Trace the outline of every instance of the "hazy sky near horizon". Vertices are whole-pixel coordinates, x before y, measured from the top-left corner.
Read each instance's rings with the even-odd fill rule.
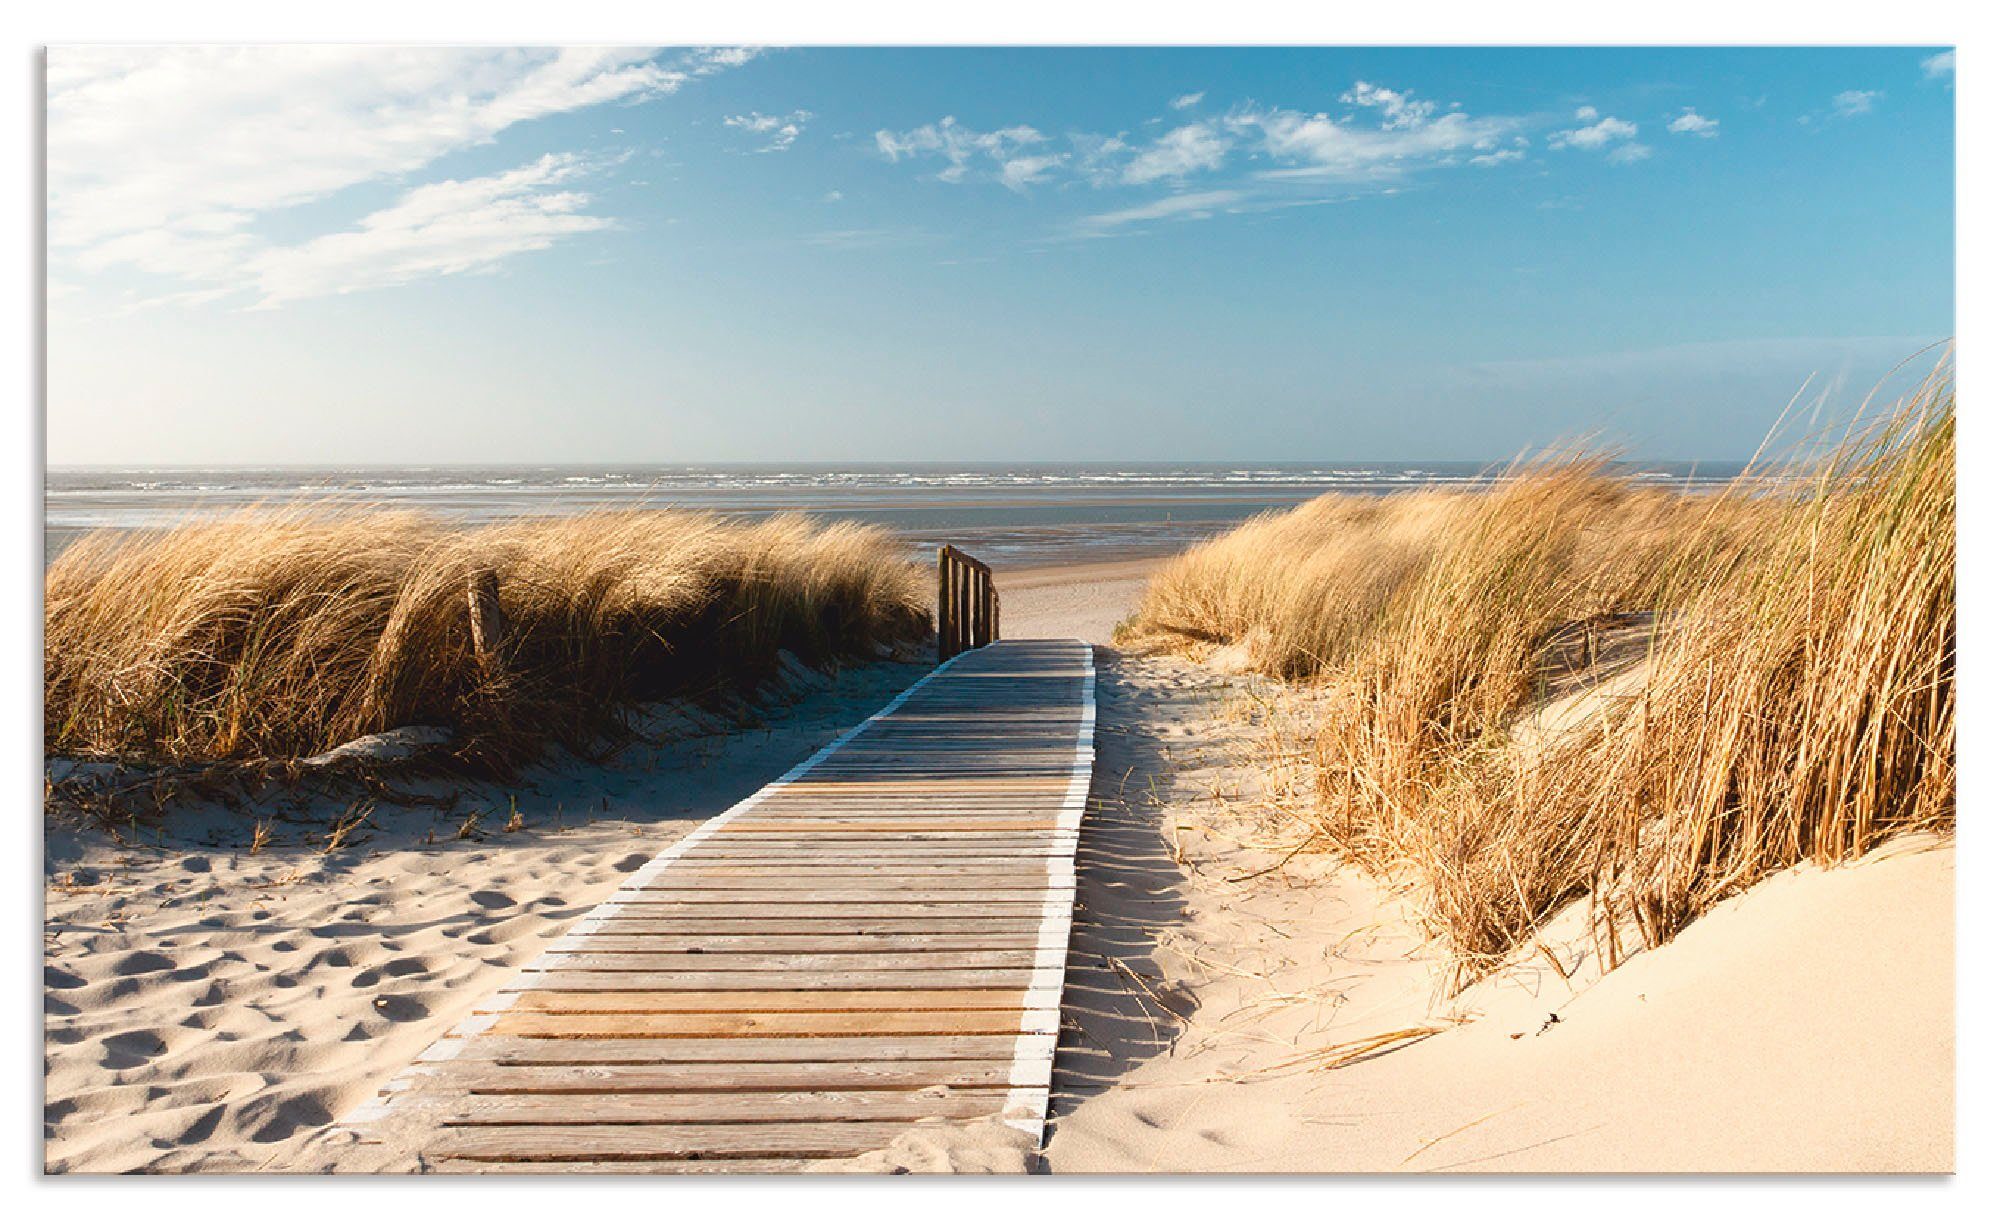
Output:
[[[48,58],[48,459],[57,465],[954,460],[1493,460],[1586,432],[1655,459],[1745,457],[1799,387],[1848,409],[1895,363],[1953,331],[1954,56],[1942,48],[1698,49],[648,49],[54,48]]]

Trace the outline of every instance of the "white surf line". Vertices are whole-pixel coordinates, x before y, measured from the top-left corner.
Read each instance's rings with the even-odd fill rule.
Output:
[[[577,940],[600,929],[606,919],[623,908],[623,900],[637,895],[664,867],[735,819],[755,808],[773,794],[799,780],[864,731],[893,714],[918,692],[972,651],[951,657],[898,694],[874,714],[842,734],[777,779],[678,839],[629,876],[612,896],[589,912],[535,959],[500,984],[501,991],[479,1002],[475,1013],[463,1019],[384,1085],[377,1096],[369,1099],[336,1124],[336,1128],[354,1129],[389,1117],[416,1082],[458,1056],[470,1039],[490,1029],[523,991],[506,989],[523,973],[547,971],[550,958],[577,951]]]
[[[1048,894],[1043,904],[1032,977],[1010,1071],[1009,1092],[1003,1108],[1003,1123],[1032,1135],[1038,1152],[1046,1125],[1076,889],[1075,855],[1079,844],[1081,822],[1094,767],[1094,733],[1096,716],[1094,655],[1088,642],[1075,640],[1083,649],[1084,668],[1076,746],[1070,781],[1057,821],[1057,839],[1066,845],[1068,855],[1050,857],[1047,864]]]

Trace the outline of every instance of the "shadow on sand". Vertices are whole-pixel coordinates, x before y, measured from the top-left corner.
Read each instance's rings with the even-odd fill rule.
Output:
[[[1171,1049],[1194,1005],[1163,979],[1152,958],[1160,933],[1184,917],[1183,875],[1162,832],[1161,805],[1153,795],[1172,786],[1169,753],[1155,726],[1173,717],[1153,714],[1162,700],[1199,698],[1194,689],[1164,689],[1131,679],[1128,661],[1113,649],[1098,648],[1096,763],[1078,851],[1078,901],[1071,936],[1061,1030],[1052,1082],[1050,1120],[1059,1121],[1086,1098],[1102,1093],[1137,1065]]]

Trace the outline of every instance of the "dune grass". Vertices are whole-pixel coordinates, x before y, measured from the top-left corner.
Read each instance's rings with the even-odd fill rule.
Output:
[[[188,763],[301,757],[362,735],[412,723],[453,728],[462,759],[505,767],[552,741],[585,750],[616,736],[631,708],[644,701],[750,687],[770,673],[782,648],[818,665],[924,635],[929,625],[923,576],[884,532],[846,523],[823,526],[792,516],[749,525],[691,512],[627,511],[457,527],[413,514],[304,508],[253,512],[150,534],[98,533],[77,540],[45,573],[45,748],[52,754]],[[473,630],[483,605],[490,642],[482,652]]]
[[[1955,389],[1943,370],[1924,391],[1802,477],[1772,470],[1721,493],[1694,494],[1636,486],[1593,458],[1571,454],[1521,466],[1488,491],[1415,493],[1372,500],[1333,496],[1253,523],[1186,554],[1156,576],[1126,634],[1198,650],[1224,643],[1269,675],[1315,683],[1326,707],[1314,747],[1315,823],[1324,843],[1386,873],[1413,879],[1431,923],[1468,981],[1521,946],[1554,911],[1590,897],[1610,955],[1667,938],[1714,902],[1780,867],[1853,858],[1898,829],[1950,826],[1955,790]],[[1554,694],[1550,679],[1613,622],[1648,630],[1620,692],[1553,739],[1523,738],[1522,719]]]

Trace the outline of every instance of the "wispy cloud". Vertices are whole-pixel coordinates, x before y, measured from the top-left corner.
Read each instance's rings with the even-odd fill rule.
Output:
[[[1638,131],[1636,124],[1610,116],[1601,116],[1593,106],[1583,106],[1575,112],[1574,117],[1582,126],[1553,132],[1547,139],[1552,148],[1569,147],[1595,149],[1635,137]]]
[[[265,269],[291,265],[257,229],[263,218],[359,185],[412,174],[448,152],[488,142],[517,124],[607,103],[635,101],[676,91],[690,81],[748,61],[754,50],[709,49],[667,58],[648,50],[593,48],[542,50],[295,46],[289,47],[57,48],[48,64],[48,180],[51,259],[94,273],[122,267],[196,282],[207,297],[226,284],[241,290],[263,282]],[[529,196],[555,181],[497,175],[510,182],[506,217],[531,235],[521,249],[534,249],[562,231],[583,231],[572,192],[539,201]],[[438,274],[491,261],[417,257],[409,265],[436,265]],[[313,294],[288,289],[263,297],[268,302]],[[393,217],[381,220],[382,241],[395,227]],[[277,283],[304,283],[276,270]],[[486,221],[502,224],[502,214],[488,210]],[[358,286],[383,282],[372,272]]]
[[[1832,112],[1835,117],[1844,118],[1856,117],[1870,113],[1884,94],[1880,90],[1847,90],[1836,95],[1832,100]]]
[[[547,248],[561,237],[609,228],[612,220],[580,213],[590,196],[579,191],[546,189],[573,181],[587,170],[575,156],[550,156],[506,173],[460,181],[437,182],[413,189],[391,206],[364,217],[355,228],[315,238],[298,245],[270,249],[249,258],[241,268],[266,308],[297,300],[391,286],[429,277],[487,270],[514,254]]]
[[[984,132],[961,125],[948,115],[940,121],[900,133],[879,129],[875,136],[877,150],[891,161],[937,156],[947,163],[936,175],[940,180],[955,183],[965,181],[974,171],[975,165],[985,164],[992,177],[1013,189],[1022,189],[1065,160],[1067,154],[1028,151],[1048,139],[1032,126],[1020,125]]]
[[[1466,168],[1489,170],[1529,160],[1545,132],[1547,148],[1593,150],[1611,164],[1630,164],[1652,156],[1655,150],[1638,140],[1638,124],[1585,106],[1554,132],[1548,116],[1477,113],[1364,79],[1338,95],[1338,107],[1315,111],[1244,103],[1216,116],[1183,122],[1151,140],[1133,140],[1125,134],[1068,132],[1064,151],[1038,128],[1023,124],[987,130],[969,128],[950,117],[906,131],[880,130],[875,135],[877,150],[890,161],[925,160],[942,164],[934,176],[951,183],[997,182],[1019,191],[1038,185],[1166,189],[1166,196],[1093,213],[1072,224],[1076,231],[1097,235],[1155,222],[1327,202],[1365,192],[1395,192],[1412,176]],[[1720,125],[1688,108],[1670,129],[1699,137],[1713,136]],[[1173,109],[1190,108],[1203,96],[1188,93],[1170,103]]]
[[[1128,162],[1122,174],[1125,183],[1146,184],[1165,178],[1181,179],[1191,174],[1220,168],[1228,154],[1230,142],[1212,123],[1196,123],[1177,128],[1160,137]]]
[[[1651,147],[1635,141],[1639,130],[1637,124],[1609,115],[1602,115],[1594,106],[1584,105],[1575,111],[1573,117],[1580,126],[1559,130],[1549,135],[1547,143],[1551,149],[1572,148],[1603,152],[1606,160],[1613,164],[1631,164],[1650,157]]]
[[[1455,109],[1432,117],[1427,103],[1419,107],[1382,105],[1378,100],[1362,103],[1383,108],[1383,122],[1374,128],[1320,113],[1284,109],[1236,113],[1229,122],[1251,136],[1260,152],[1278,166],[1261,172],[1264,177],[1352,182],[1374,180],[1462,163],[1472,155],[1492,153],[1519,125],[1520,120],[1500,116],[1476,117]]]
[[[1702,116],[1691,107],[1683,108],[1683,113],[1668,123],[1668,130],[1673,133],[1692,136],[1699,138],[1716,138],[1719,133],[1719,121]]]
[[[1955,79],[1956,61],[1956,53],[1954,49],[1932,55],[1921,60],[1920,67],[1925,79]]]
[[[1178,96],[1170,102],[1170,107],[1175,110],[1185,110],[1200,104],[1206,96],[1205,91],[1197,91]]]
[[[811,112],[801,109],[785,115],[768,115],[755,111],[745,115],[733,115],[724,117],[724,125],[765,137],[765,141],[757,152],[782,152],[788,150],[803,132],[805,123],[812,118]]]
[[[1081,231],[1101,235],[1132,225],[1168,219],[1200,219],[1244,201],[1245,193],[1237,190],[1216,190],[1172,195],[1137,206],[1100,213],[1083,218],[1078,224]]]

